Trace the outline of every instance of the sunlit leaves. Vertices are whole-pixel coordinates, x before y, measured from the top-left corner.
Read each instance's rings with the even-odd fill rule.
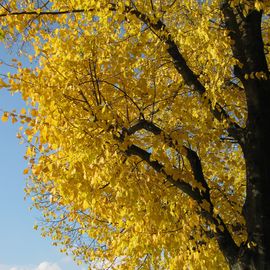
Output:
[[[1,120],[4,122],[8,121],[9,117],[9,116],[8,112],[4,112],[2,116]]]
[[[241,210],[245,196],[244,174],[245,166],[241,150],[232,140],[227,131],[228,125],[234,121],[240,126],[244,126],[247,115],[245,97],[241,89],[242,85],[233,77],[233,66],[242,64],[232,57],[232,42],[223,26],[223,19],[219,7],[220,1],[67,1],[49,1],[38,7],[38,2],[20,1],[9,1],[9,14],[2,8],[0,12],[5,35],[13,40],[17,36],[30,47],[25,53],[33,66],[24,68],[19,62],[17,74],[9,75],[7,82],[0,80],[0,87],[10,87],[10,91],[19,91],[30,107],[17,113],[3,112],[2,119],[5,123],[10,117],[14,123],[18,120],[25,126],[17,136],[28,143],[25,155],[29,162],[29,168],[22,173],[29,175],[29,181],[25,192],[33,197],[33,205],[43,212],[45,220],[41,227],[42,236],[51,236],[54,245],[64,245],[62,252],[71,251],[75,257],[88,263],[104,261],[104,265],[116,264],[117,269],[152,269],[180,269],[226,269],[226,264],[213,235],[218,229],[223,231],[222,225],[217,226],[201,215],[201,211],[212,212],[214,217],[221,216],[238,245],[246,239],[246,232],[240,227],[244,224]],[[201,161],[202,168],[212,202],[192,198],[186,193],[172,186],[173,181],[185,183],[200,196],[206,192],[206,187],[197,178],[187,150],[192,149]],[[177,46],[187,65],[204,88],[202,93],[177,70],[175,61],[168,52],[172,42]],[[217,104],[229,114],[227,118],[219,119],[213,113]],[[266,79],[263,71],[252,74],[246,74],[245,79],[260,80]],[[144,151],[132,156],[128,150],[134,145]],[[260,10],[262,3],[255,0],[255,8]],[[142,126],[150,123],[155,126]],[[241,229],[235,230],[236,224]],[[164,25],[159,28],[161,20]]]

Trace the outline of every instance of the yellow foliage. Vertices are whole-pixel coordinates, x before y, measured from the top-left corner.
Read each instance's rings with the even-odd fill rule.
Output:
[[[8,112],[4,112],[1,118],[2,122],[7,122],[9,118],[9,116]]]
[[[20,91],[25,101],[31,101],[33,105],[26,118],[26,109],[21,110],[29,143],[26,155],[29,159],[29,169],[24,170],[24,174],[30,174],[27,193],[35,195],[34,205],[42,211],[47,221],[58,220],[52,227],[45,225],[42,234],[65,246],[62,251],[71,251],[75,258],[81,258],[91,266],[103,262],[104,266],[114,265],[115,269],[188,269],[228,269],[215,237],[208,237],[213,233],[223,233],[225,226],[215,224],[201,213],[207,213],[217,220],[222,219],[238,246],[246,240],[246,230],[233,231],[235,224],[245,225],[241,210],[245,197],[245,165],[241,149],[227,139],[229,125],[235,123],[244,128],[247,115],[245,95],[239,89],[243,86],[233,78],[232,68],[242,64],[231,55],[233,43],[228,32],[222,28],[223,18],[219,7],[220,1],[197,1],[193,0],[165,1],[113,1],[63,0],[51,1],[36,10],[36,1],[8,0],[11,14],[0,7],[1,22],[6,36],[12,38],[19,32],[23,40],[33,46],[28,54],[29,59],[39,64],[34,68],[18,68],[17,75],[12,75],[9,81],[13,91]],[[176,46],[186,64],[194,72],[192,82],[182,74],[176,59],[171,59]],[[207,191],[205,184],[196,177],[193,160],[197,157],[200,161],[211,199],[204,197]],[[245,79],[265,79],[266,75],[262,72],[245,75]],[[255,9],[261,9],[265,5],[260,1],[254,1]],[[2,115],[2,121],[8,121],[8,114]],[[231,1],[232,6],[236,5],[240,1]],[[74,237],[72,231],[76,226],[77,231]],[[222,114],[222,108],[227,111],[227,115]],[[198,85],[204,85],[200,91]]]

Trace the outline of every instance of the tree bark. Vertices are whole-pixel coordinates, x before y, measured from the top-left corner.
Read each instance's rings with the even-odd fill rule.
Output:
[[[250,268],[245,269],[270,269],[270,190],[269,167],[270,132],[269,128],[270,108],[270,85],[269,80],[265,81],[251,80],[246,86],[248,109],[248,118],[244,138],[243,151],[246,164],[246,176],[247,180],[246,195],[246,200],[243,211],[245,217],[248,235],[249,251],[249,255],[251,262]]]
[[[241,144],[246,164],[246,200],[243,209],[243,213],[245,218],[248,236],[247,243],[240,248],[238,259],[236,264],[232,266],[232,269],[248,269],[265,270],[270,269],[270,195],[269,160],[270,138],[269,122],[270,116],[270,84],[268,67],[264,52],[264,46],[261,31],[261,22],[262,12],[256,11],[252,11],[242,23],[242,30],[241,43],[243,47],[245,60],[242,74],[254,74],[257,72],[264,72],[265,79],[255,78],[251,78],[245,79],[241,77],[245,90],[247,103],[248,117]]]
[[[246,200],[243,209],[246,225],[248,235],[247,242],[240,247],[235,263],[229,265],[231,269],[248,269],[265,270],[270,269],[270,200],[269,157],[268,152],[270,148],[270,133],[269,129],[270,109],[270,87],[269,72],[265,54],[261,28],[262,12],[257,10],[252,10],[245,16],[241,16],[240,12],[241,8],[237,11],[230,6],[229,1],[225,0],[222,4],[221,9],[224,16],[226,27],[229,31],[229,35],[234,42],[232,46],[232,51],[234,56],[243,66],[236,66],[234,70],[235,76],[241,80],[245,90],[246,96],[248,115],[246,126],[239,141],[243,151],[246,165]],[[259,78],[253,75],[259,72],[264,72],[264,78]]]

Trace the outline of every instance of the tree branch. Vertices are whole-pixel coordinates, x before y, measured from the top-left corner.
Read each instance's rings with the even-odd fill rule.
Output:
[[[139,157],[157,172],[163,174],[168,181],[174,186],[178,188],[188,196],[196,201],[200,206],[200,213],[208,221],[216,226],[216,231],[215,236],[221,249],[226,257],[231,263],[235,262],[239,250],[222,218],[218,215],[214,215],[213,208],[213,204],[210,197],[210,189],[204,177],[200,160],[196,152],[189,148],[184,146],[186,150],[187,154],[186,156],[190,163],[195,179],[198,183],[201,183],[205,190],[201,192],[198,188],[194,188],[189,184],[179,179],[176,180],[164,170],[164,166],[156,160],[151,160],[151,153],[133,144],[126,149],[125,153],[129,156],[134,155]],[[142,120],[128,129],[124,128],[119,140],[124,141],[126,135],[131,135],[143,129],[148,131],[156,135],[164,134],[165,141],[171,146],[176,146],[170,136],[165,134],[162,130],[153,123],[146,120]],[[206,201],[209,205],[209,209],[206,209],[202,204]]]
[[[204,190],[200,191],[198,190],[199,194],[201,194],[202,200],[207,200],[211,205],[210,192],[209,194],[210,189],[204,177],[202,168],[200,160],[196,152],[189,148],[185,146],[179,146],[178,142],[174,142],[172,138],[161,129],[152,122],[142,119],[128,129],[124,128],[120,137],[121,141],[124,141],[125,137],[134,134],[138,131],[142,130],[146,130],[156,135],[163,135],[165,141],[168,145],[176,150],[180,147],[185,150],[187,159],[188,159],[192,169],[195,180],[203,186]],[[135,146],[132,147],[132,152],[136,153],[136,155],[140,156],[144,161],[151,162],[148,164],[158,172],[160,172],[163,168],[162,164],[157,165],[154,161],[150,161],[151,154],[141,149],[139,150],[137,146],[136,151],[133,149]]]
[[[128,156],[134,155],[139,157],[143,160],[151,167],[157,172],[160,173],[165,176],[166,179],[174,186],[178,188],[190,197],[200,204],[200,202],[201,204],[203,199],[200,193],[199,189],[195,189],[189,184],[183,181],[178,179],[174,180],[172,176],[166,173],[162,164],[155,160],[151,160],[151,154],[139,147],[133,144],[129,146],[125,152]]]
[[[210,189],[204,177],[204,176],[200,159],[196,152],[189,148],[184,146],[187,152],[187,154],[186,156],[189,161],[190,164],[193,172],[194,177],[198,183],[201,183],[204,189],[202,192],[204,197],[210,205],[210,210],[212,213],[213,209],[213,205],[211,201],[210,194]]]
[[[16,11],[5,13],[0,14],[0,17],[14,16],[27,15],[62,15],[69,14],[82,13],[88,11],[94,11],[94,9],[84,10],[86,9],[75,9],[73,10],[54,11],[34,11],[36,10],[30,11]]]
[[[224,0],[226,1],[223,1],[220,7],[224,17],[226,29],[229,30],[229,36],[233,42],[231,46],[234,57],[245,67],[246,65],[246,56],[245,58],[243,43],[241,39],[241,33],[237,20],[236,16],[228,0]],[[243,80],[245,72],[238,65],[234,67],[234,72],[235,76],[239,78],[241,80]]]
[[[167,51],[172,58],[174,65],[176,69],[183,78],[186,84],[197,91],[202,97],[206,90],[206,89],[198,79],[198,76],[190,69],[172,37],[168,30],[167,31],[166,26],[160,19],[155,23],[151,22],[151,21],[147,16],[131,6],[125,6],[124,13],[128,13],[134,15],[143,22],[151,28],[155,30],[161,31],[159,34],[159,38],[165,42],[168,46]],[[84,10],[86,9],[78,9],[58,11],[17,11],[0,14],[0,17],[12,16],[25,15],[60,15],[77,13],[90,12],[95,11],[95,8]],[[212,103],[210,99],[204,96],[204,98],[207,98],[210,110],[216,119],[221,120],[225,119],[231,122],[230,117],[220,104],[216,103],[213,109],[212,107]],[[108,5],[110,11],[117,11],[117,5],[112,3]]]
[[[189,86],[197,92],[204,99],[206,99],[209,107],[209,110],[218,121],[226,120],[229,124],[230,130],[241,130],[241,127],[231,119],[229,115],[219,103],[216,103],[213,108],[211,99],[204,95],[206,92],[204,85],[199,81],[198,76],[191,70],[182,54],[180,52],[178,47],[170,33],[167,29],[165,24],[160,20],[155,23],[151,22],[151,21],[147,16],[136,9],[133,9],[127,6],[126,11],[128,13],[133,14],[139,19],[151,28],[159,32],[159,36],[160,40],[164,41],[168,46],[167,52],[171,56],[174,65],[179,74],[183,77],[185,84]],[[238,136],[236,139],[238,140]]]

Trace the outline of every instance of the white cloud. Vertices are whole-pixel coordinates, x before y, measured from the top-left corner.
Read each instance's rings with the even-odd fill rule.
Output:
[[[0,270],[10,270],[10,268],[6,265],[0,264]]]
[[[41,263],[40,263],[38,267],[34,270],[61,270],[61,268],[55,263],[43,262]]]
[[[56,262],[52,262],[44,261],[40,263],[35,265],[31,264],[27,265],[14,265],[16,264],[10,265],[4,264],[0,262],[0,270],[75,270],[73,269],[80,270],[86,270],[87,268],[85,265],[77,266],[74,262],[71,256],[65,256]]]

